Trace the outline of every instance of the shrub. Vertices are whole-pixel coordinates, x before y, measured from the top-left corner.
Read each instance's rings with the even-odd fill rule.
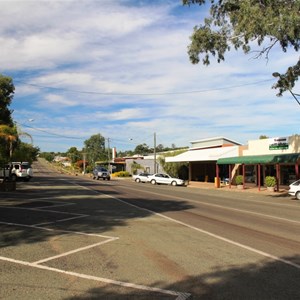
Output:
[[[130,177],[131,176],[129,172],[125,171],[118,171],[120,172],[116,172],[111,175],[114,177]]]
[[[276,185],[276,178],[273,176],[266,176],[265,178],[265,182],[267,187],[275,187]]]
[[[243,183],[243,176],[241,175],[237,175],[235,181],[237,185],[242,185]]]

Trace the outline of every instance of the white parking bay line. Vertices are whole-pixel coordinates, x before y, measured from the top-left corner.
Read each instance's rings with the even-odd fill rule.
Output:
[[[31,267],[45,270],[64,274],[84,279],[96,281],[120,286],[140,290],[159,293],[167,295],[171,295],[176,296],[176,300],[184,300],[189,298],[191,294],[158,288],[125,282],[94,276],[73,272],[63,270],[42,265],[36,263],[32,263],[24,261],[12,259],[0,256],[0,260],[9,262],[17,264]]]
[[[33,263],[34,264],[39,264],[52,260],[66,256],[82,251],[87,250],[94,247],[99,246],[104,244],[118,239],[119,238],[115,237],[107,240],[103,241],[93,244],[83,247],[72,250],[55,256],[49,257],[45,259],[40,260]]]

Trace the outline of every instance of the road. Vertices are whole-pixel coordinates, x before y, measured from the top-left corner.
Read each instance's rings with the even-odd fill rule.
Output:
[[[300,299],[300,202],[289,197],[271,196],[239,192],[225,192],[220,189],[207,190],[192,188],[135,183],[130,180],[97,181],[87,177],[60,174],[40,163],[35,165],[35,177],[28,183],[19,182],[16,192],[0,193],[0,226],[1,230],[0,249],[0,299],[220,299]]]

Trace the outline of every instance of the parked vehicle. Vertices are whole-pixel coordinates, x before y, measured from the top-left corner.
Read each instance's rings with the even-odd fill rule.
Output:
[[[95,179],[99,180],[101,177],[103,180],[107,179],[105,180],[110,180],[110,172],[105,168],[100,166],[96,166],[93,171],[93,179]]]
[[[0,177],[1,181],[6,180],[10,180],[11,170],[11,166],[9,165],[3,165],[5,166],[1,166],[0,169]]]
[[[294,196],[299,200],[300,200],[300,180],[298,180],[289,185],[289,192],[288,190],[289,195]]]
[[[0,176],[1,178],[5,178],[9,180],[16,181],[17,179],[21,179],[25,181],[29,181],[33,176],[33,171],[31,165],[27,162],[11,162],[13,163],[6,164],[4,168],[1,168],[0,172]]]
[[[134,181],[138,183],[142,182],[146,183],[144,182],[149,182],[149,176],[153,175],[152,174],[146,173],[141,173],[137,175],[133,175],[132,178]]]
[[[157,173],[150,176],[148,176],[149,182],[154,185],[155,184],[169,184],[174,186],[179,185],[184,185],[185,183],[185,181],[181,179],[177,178],[174,178],[167,174],[161,173]]]

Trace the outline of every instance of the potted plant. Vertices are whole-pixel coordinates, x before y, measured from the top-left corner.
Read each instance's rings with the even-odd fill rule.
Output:
[[[276,178],[273,176],[266,176],[265,179],[265,183],[267,187],[267,190],[272,191],[276,190],[275,189],[275,187],[277,183]]]
[[[237,175],[235,180],[237,187],[237,188],[242,189],[243,187],[243,185],[244,179],[242,175]]]

